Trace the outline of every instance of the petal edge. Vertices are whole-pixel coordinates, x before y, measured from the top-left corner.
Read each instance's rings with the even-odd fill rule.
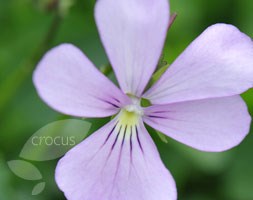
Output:
[[[33,81],[36,89],[39,95],[49,106],[62,113],[69,115],[80,117],[103,117],[110,116],[117,113],[120,107],[129,103],[130,101],[128,97],[124,94],[106,77],[100,72],[78,48],[70,44],[63,44],[54,48],[48,52],[46,54],[39,63],[34,72],[33,77]]]
[[[150,107],[145,110],[146,117],[144,118],[144,122],[163,133],[172,138],[191,147],[202,151],[213,152],[218,152],[227,150],[236,146],[244,139],[249,132],[251,118],[248,112],[246,105],[240,96],[234,96],[230,97],[208,99],[162,105],[157,105]]]
[[[203,99],[220,97],[237,95],[245,91],[253,86],[253,43],[250,37],[241,32],[234,26],[226,24],[216,24],[207,28],[198,38],[194,40],[178,58],[172,64],[154,86],[149,89],[144,95],[144,97],[149,99],[154,104],[164,104]]]
[[[95,16],[100,36],[121,88],[126,93],[130,93],[140,97],[158,63],[162,50],[166,36],[169,23],[169,5],[167,0],[101,0],[97,2],[95,9]]]

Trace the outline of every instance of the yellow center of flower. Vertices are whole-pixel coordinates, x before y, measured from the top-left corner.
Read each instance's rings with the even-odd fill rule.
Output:
[[[126,109],[122,109],[120,114],[119,117],[119,124],[125,126],[133,126],[137,125],[140,118],[140,115],[137,113],[133,111],[130,111]]]
[[[133,98],[132,96],[132,104],[128,105],[121,109],[121,110],[118,116],[118,123],[116,129],[116,130],[120,132],[119,136],[120,138],[124,137],[126,139],[130,137],[130,135],[134,133],[134,135],[139,124],[139,122],[143,114],[143,110],[139,102],[140,102],[137,98]]]

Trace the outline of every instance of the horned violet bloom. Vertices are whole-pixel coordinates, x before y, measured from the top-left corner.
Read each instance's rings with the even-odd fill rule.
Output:
[[[229,149],[239,144],[249,132],[250,118],[245,104],[239,94],[252,87],[253,77],[253,46],[250,38],[231,25],[217,24],[208,28],[181,54],[156,83],[149,89],[145,91],[148,82],[157,65],[164,43],[169,22],[169,6],[167,0],[99,0],[96,4],[95,13],[96,21],[102,41],[117,78],[121,90],[100,72],[96,68],[80,50],[70,44],[63,44],[49,51],[43,58],[35,70],[33,80],[40,97],[51,107],[64,114],[80,117],[101,117],[114,116],[111,121],[71,150],[59,161],[56,171],[56,180],[59,187],[69,200],[175,200],[177,196],[175,183],[171,175],[165,167],[153,142],[145,127],[145,123],[184,144],[203,151],[217,152]],[[153,104],[148,107],[140,107],[141,98],[147,99]]]

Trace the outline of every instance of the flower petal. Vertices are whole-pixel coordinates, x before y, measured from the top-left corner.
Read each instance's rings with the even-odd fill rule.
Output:
[[[153,87],[144,94],[144,97],[150,99],[153,104],[164,104],[185,101],[201,99],[236,95],[241,93],[253,86],[253,42],[249,37],[242,33],[235,27],[231,25],[221,24],[217,24],[208,28],[180,55]]]
[[[95,68],[95,67],[79,49],[70,44],[63,44],[54,48],[45,55],[38,65],[34,73],[33,80],[36,88],[41,98],[49,105],[56,110],[65,114],[81,117],[103,117],[112,115],[118,112],[118,108],[131,102],[130,101],[127,96],[120,91],[114,84]]]
[[[137,126],[125,126],[119,123],[116,118],[108,124],[103,127],[81,143],[68,152],[59,162],[56,171],[56,181],[59,187],[65,194],[68,200],[158,200],[176,200],[176,187],[173,179],[161,161],[156,148],[151,138],[147,132],[142,122]]]
[[[178,141],[197,149],[204,151],[217,152],[229,149],[239,144],[245,137],[249,131],[250,123],[251,119],[248,113],[247,108],[240,96],[231,96],[233,97],[228,97],[209,99],[185,102],[163,105],[159,105],[146,108],[144,122],[145,122],[152,127],[160,131]]]
[[[140,97],[158,63],[159,57],[160,57],[169,23],[169,6],[167,0],[99,0],[96,5],[95,14],[100,35],[109,58],[116,74],[120,86],[125,93],[130,93]]]

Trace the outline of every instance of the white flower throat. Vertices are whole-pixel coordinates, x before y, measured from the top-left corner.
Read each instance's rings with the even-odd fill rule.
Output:
[[[141,102],[140,98],[138,98],[132,95],[129,95],[131,100],[132,100],[132,104],[126,106],[120,111],[123,111],[131,113],[134,115],[136,115],[140,117],[143,115],[143,109],[140,104],[142,104],[139,102]]]

